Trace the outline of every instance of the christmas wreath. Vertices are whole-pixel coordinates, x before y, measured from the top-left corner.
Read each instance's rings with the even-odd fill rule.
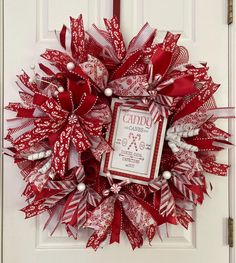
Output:
[[[186,228],[193,220],[188,211],[204,201],[204,196],[211,188],[204,175],[205,172],[226,177],[229,165],[216,162],[216,152],[231,146],[227,140],[231,135],[217,127],[215,121],[219,118],[231,118],[234,111],[230,108],[217,108],[213,96],[219,87],[208,75],[207,63],[189,64],[188,50],[177,44],[180,35],[168,32],[161,43],[155,43],[156,31],[147,22],[126,47],[116,18],[105,19],[106,32],[94,26],[88,31],[84,31],[82,17],[75,19],[70,17],[70,29],[64,25],[57,36],[61,46],[58,50],[47,49],[43,54],[36,70],[34,65],[30,66],[33,72],[30,76],[24,72],[18,76],[17,84],[20,89],[19,94],[22,102],[9,104],[6,108],[15,113],[14,118],[7,120],[9,126],[6,138],[12,145],[9,152],[20,169],[26,186],[23,193],[28,205],[22,209],[27,219],[48,211],[49,217],[45,225],[52,233],[63,223],[69,236],[77,239],[81,228],[93,229],[86,246],[96,249],[106,240],[110,243],[119,242],[121,230],[126,234],[133,249],[141,247],[145,237],[151,242],[155,235],[160,236],[159,226],[163,224],[179,224]]]

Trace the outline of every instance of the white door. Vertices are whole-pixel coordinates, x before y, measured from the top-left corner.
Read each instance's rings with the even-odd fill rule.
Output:
[[[46,231],[42,232],[42,221],[33,219],[25,221],[23,213],[18,210],[24,206],[24,201],[20,196],[24,186],[19,173],[11,158],[5,156],[4,169],[4,215],[3,228],[4,246],[3,263],[47,263],[51,262],[64,263],[79,262],[83,263],[88,262],[104,263],[109,262],[118,263],[122,262],[197,263],[229,263],[229,250],[226,239],[226,220],[228,216],[228,178],[211,176],[213,191],[210,198],[206,197],[206,202],[194,212],[196,221],[188,231],[175,227],[170,227],[170,238],[164,238],[163,242],[157,239],[153,241],[152,246],[147,245],[133,252],[126,239],[122,240],[121,244],[108,246],[95,252],[86,248],[83,236],[77,241],[68,238],[63,231],[59,231],[51,238]],[[219,106],[228,106],[228,27],[226,21],[226,0],[129,0],[122,1],[121,12],[121,24],[126,40],[130,39],[147,20],[154,27],[158,28],[160,39],[167,30],[182,33],[181,42],[189,49],[191,61],[208,61],[211,73],[216,83],[222,83],[221,89],[217,94],[217,99]],[[76,17],[82,12],[86,29],[94,22],[101,27],[103,17],[111,17],[112,11],[112,0],[4,0],[5,40],[4,94],[5,106],[10,101],[17,101],[18,99],[15,75],[23,68],[28,71],[30,65],[37,62],[40,53],[46,48],[57,47],[53,29],[60,29],[62,24],[67,22],[70,15]],[[219,157],[223,161],[228,161],[226,152]],[[221,127],[228,128],[225,120]],[[4,113],[6,119],[9,113]]]

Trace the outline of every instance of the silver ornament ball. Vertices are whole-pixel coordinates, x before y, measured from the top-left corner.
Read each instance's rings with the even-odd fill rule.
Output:
[[[64,88],[61,86],[59,86],[58,89],[59,92],[64,92]]]
[[[67,69],[70,71],[74,69],[75,68],[75,64],[73,62],[69,62],[67,65]]]
[[[77,186],[77,190],[80,192],[82,192],[86,189],[86,185],[83,183],[79,183]]]
[[[113,93],[111,88],[107,88],[104,90],[104,94],[108,97],[112,96]]]
[[[163,178],[167,180],[171,178],[172,175],[170,171],[164,171],[162,174]]]

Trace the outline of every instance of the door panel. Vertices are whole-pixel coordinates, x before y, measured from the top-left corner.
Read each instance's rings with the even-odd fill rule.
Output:
[[[215,262],[213,263],[229,262],[229,252],[225,237],[225,220],[228,216],[228,178],[209,177],[214,189],[210,198],[206,197],[206,202],[195,211],[193,215],[197,222],[192,225],[188,231],[180,227],[168,227],[169,237],[167,239],[165,226],[161,228],[164,237],[162,241],[156,238],[150,247],[146,242],[143,248],[133,252],[127,240],[124,237],[120,245],[108,246],[94,253],[91,249],[85,249],[85,240],[89,233],[83,232],[78,240],[69,239],[61,227],[51,238],[46,230],[42,232],[45,215],[41,216],[37,219],[24,220],[23,214],[18,210],[24,206],[24,201],[20,196],[24,186],[18,170],[9,157],[5,157],[4,170],[4,263],[36,263],[56,261],[57,263],[78,261],[82,263],[89,262],[142,262],[146,260],[161,262],[202,263]],[[167,31],[182,34],[180,42],[189,49],[191,61],[208,61],[214,81],[223,84],[216,97],[219,106],[228,106],[228,27],[226,23],[226,0],[144,0],[130,0],[121,2],[121,26],[127,43],[134,36],[146,21],[158,29],[158,39],[162,39]],[[23,0],[19,1],[5,0],[5,41],[4,94],[5,106],[10,101],[18,101],[17,89],[15,82],[15,76],[23,68],[28,71],[31,64],[36,64],[40,54],[45,48],[59,48],[53,29],[59,30],[64,22],[68,25],[68,16],[77,16],[82,13],[86,30],[94,22],[101,28],[103,17],[112,17],[112,0]],[[219,160],[228,162],[226,153],[219,155]],[[227,129],[227,122],[220,122],[222,128]],[[10,114],[6,111],[5,118],[9,118]]]

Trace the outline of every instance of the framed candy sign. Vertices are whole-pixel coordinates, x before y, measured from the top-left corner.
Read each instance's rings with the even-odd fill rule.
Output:
[[[128,179],[129,181],[144,184],[146,184],[158,176],[160,161],[164,139],[166,126],[167,121],[165,117],[161,116],[158,121],[154,123],[147,106],[143,105],[138,105],[139,101],[125,101],[114,99],[112,102],[111,107],[113,114],[109,134],[107,140],[114,150],[105,154],[101,166],[101,174],[105,176],[109,172],[113,178],[124,180]]]

